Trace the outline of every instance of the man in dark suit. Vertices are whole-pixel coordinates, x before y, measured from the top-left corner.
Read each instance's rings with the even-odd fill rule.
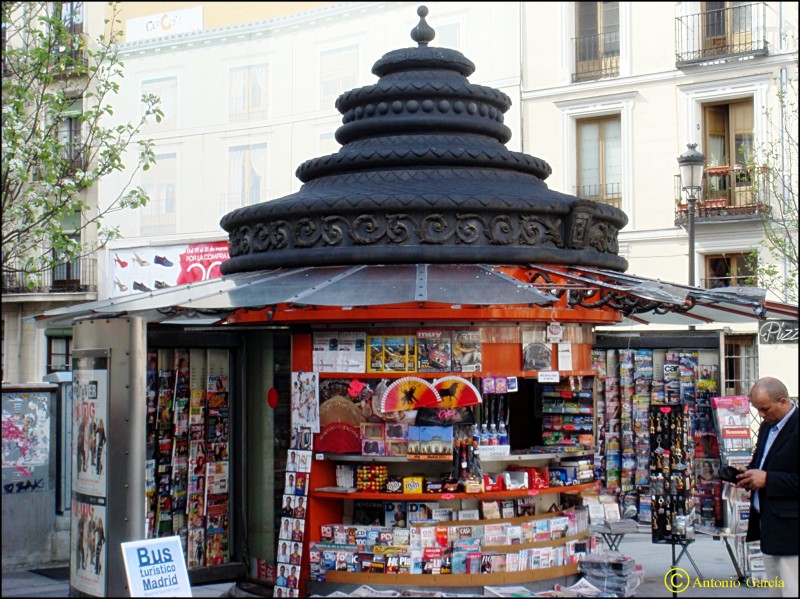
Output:
[[[763,420],[759,431],[755,454],[746,471],[738,476],[738,486],[751,490],[750,514],[746,541],[760,540],[767,578],[773,580],[778,579],[782,597],[798,597],[798,511],[800,500],[798,496],[798,476],[800,460],[798,453],[798,409],[788,398],[788,390],[780,380],[772,377],[764,377],[756,382],[749,394],[750,404],[756,408]]]

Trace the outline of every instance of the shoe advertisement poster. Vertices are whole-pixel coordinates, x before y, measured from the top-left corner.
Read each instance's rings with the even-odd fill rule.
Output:
[[[220,264],[229,258],[229,245],[227,241],[161,246],[153,246],[113,250],[109,252],[109,270],[112,274],[110,281],[109,297],[118,297],[141,292],[147,292],[220,277]]]

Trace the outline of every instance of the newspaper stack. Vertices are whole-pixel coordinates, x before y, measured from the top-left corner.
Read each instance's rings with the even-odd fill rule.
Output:
[[[579,570],[584,576],[586,581],[595,587],[606,593],[611,593],[619,597],[631,597],[642,581],[641,572],[637,567],[632,557],[610,552],[603,554],[588,554],[579,562]]]

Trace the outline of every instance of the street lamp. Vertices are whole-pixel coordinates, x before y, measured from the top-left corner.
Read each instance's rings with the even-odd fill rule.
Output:
[[[705,164],[705,156],[696,150],[696,143],[687,144],[687,150],[677,158],[679,165],[682,190],[686,192],[688,203],[688,217],[687,230],[689,241],[689,286],[695,286],[694,218],[696,201],[701,190]]]

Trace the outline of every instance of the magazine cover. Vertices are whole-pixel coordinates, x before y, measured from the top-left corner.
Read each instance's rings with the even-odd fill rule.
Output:
[[[208,430],[208,434],[207,438],[209,443],[218,443],[222,442],[227,443],[229,434],[228,409],[213,409],[209,408],[207,418]]]
[[[154,527],[156,511],[156,459],[148,459],[145,463],[145,490],[147,511],[146,514],[146,531],[145,538],[152,538],[154,535]]]
[[[452,332],[452,372],[475,372],[482,370],[482,357],[481,334],[479,330],[462,330]]]
[[[227,533],[207,534],[206,557],[208,566],[219,565],[228,562],[229,558],[228,536]]]
[[[385,337],[383,349],[384,355],[384,370],[394,372],[404,372],[408,369],[407,364],[407,337]]]
[[[337,369],[338,351],[339,343],[338,334],[334,332],[313,332],[313,345],[312,356],[313,370],[316,372],[335,372]]]
[[[417,370],[420,372],[445,372],[450,371],[451,363],[451,339],[449,331],[437,330],[417,331]]]
[[[207,495],[212,494],[216,495],[228,493],[228,478],[229,464],[226,460],[222,462],[212,462],[207,464],[206,475],[206,491]]]
[[[187,555],[187,564],[189,569],[205,566],[205,529],[202,527],[190,527],[188,532]]]
[[[228,407],[228,375],[220,374],[222,375],[211,375],[208,377],[207,390],[207,405],[209,409],[224,409]]]
[[[385,515],[383,524],[387,527],[405,528],[407,525],[407,503],[404,501],[384,501],[384,515]]]
[[[367,363],[368,367],[368,372],[382,372],[384,369],[384,359],[383,336],[375,336],[373,337],[368,337],[368,359]]]
[[[206,394],[201,390],[192,390],[190,394],[189,415],[189,424],[192,431],[197,430],[193,427],[201,426],[204,430],[205,421],[206,399]]]
[[[747,396],[711,397],[712,411],[720,442],[720,448],[723,458],[738,455],[749,455],[751,451],[751,439],[749,402]]]
[[[340,332],[338,335],[338,350],[336,356],[336,368],[336,372],[361,373],[365,372],[366,364],[366,333],[360,332]]]
[[[385,514],[384,501],[357,500],[353,500],[353,525],[383,526]]]

